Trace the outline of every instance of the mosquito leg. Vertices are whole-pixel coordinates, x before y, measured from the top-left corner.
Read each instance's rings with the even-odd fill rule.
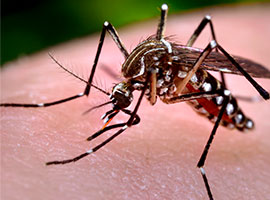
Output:
[[[128,128],[127,123],[120,123],[122,124],[117,124],[109,126],[105,128],[104,129],[97,132],[88,138],[87,140],[91,140],[95,138],[100,135],[106,131],[116,128],[123,127],[119,130],[113,135],[92,149],[89,150],[82,154],[71,159],[56,161],[51,161],[46,163],[46,165],[50,165],[65,164],[73,162],[75,162],[90,154],[95,152],[108,143],[123,132]]]
[[[227,88],[225,78],[225,74],[222,72],[220,72],[221,78],[221,82],[224,88]]]
[[[209,23],[211,31],[212,39],[216,41],[216,38],[214,30],[212,21],[211,20],[211,16],[207,15],[206,15],[200,23],[199,25],[194,32],[188,41],[186,46],[190,47],[193,46],[193,45],[198,37],[201,33],[202,31],[208,23]]]
[[[150,98],[149,100],[151,105],[154,105],[156,103],[157,97],[157,71],[153,70],[152,70],[150,77]]]
[[[196,72],[203,62],[204,60],[215,47],[216,49],[216,46],[217,44],[215,40],[212,40],[203,51],[197,59],[194,64],[192,68],[188,73],[187,75],[181,82],[177,87],[176,93],[181,93],[185,87],[192,77]]]
[[[170,98],[168,101],[168,103],[179,103],[181,102],[193,100],[203,98],[210,98],[218,96],[222,96],[221,92],[225,90],[220,89],[222,90],[210,91],[208,91],[204,92],[206,91],[201,92],[191,93],[184,94],[179,96]]]
[[[68,70],[63,66],[50,54],[49,55],[60,67],[66,71],[87,84],[85,89],[83,93],[80,93],[74,96],[70,97],[60,100],[52,102],[47,103],[31,104],[24,104],[8,103],[4,103],[0,104],[0,106],[5,107],[46,107],[58,104],[72,100],[81,97],[85,95],[88,96],[90,92],[90,88],[93,87],[99,90],[108,95],[110,95],[108,93],[104,91],[92,84],[93,79],[96,68],[101,51],[105,37],[105,34],[107,30],[111,36],[124,56],[128,58],[128,53],[121,41],[115,29],[108,21],[104,22],[103,27],[100,38],[94,62],[90,76],[88,81],[87,82]]]
[[[91,86],[95,72],[97,65],[98,61],[101,51],[104,41],[106,33],[106,31],[108,31],[114,41],[117,45],[118,47],[125,57],[126,58],[127,58],[129,54],[128,53],[121,41],[115,29],[109,22],[105,21],[103,25],[102,31],[100,37],[99,43],[96,54],[94,62],[92,68],[91,73],[89,77],[88,82],[84,91],[84,93],[87,97],[89,95]]]
[[[157,33],[156,34],[156,38],[157,40],[161,40],[164,36],[165,28],[165,24],[167,16],[168,8],[167,4],[163,4],[161,7],[161,17],[160,21],[158,25]]]
[[[109,126],[107,126],[112,119],[119,113],[119,109],[118,111],[113,109],[113,110],[107,112],[102,118],[103,120],[106,116],[105,123],[104,121],[105,125],[99,131],[95,133],[91,136],[87,138],[88,141],[92,140],[100,135],[105,132],[112,129],[121,127],[125,125],[126,125],[126,123],[122,123],[116,124]],[[132,124],[133,125],[135,125],[139,123],[140,121],[140,119],[138,115],[136,115],[134,120]],[[131,116],[131,111],[124,109],[123,108],[122,112]],[[111,114],[108,114],[109,113]]]
[[[140,105],[143,97],[145,93],[147,86],[147,84],[146,84],[149,79],[148,77],[144,87],[141,92],[140,96],[136,105],[132,113],[130,113],[130,117],[128,121],[125,123],[121,125],[123,125],[121,129],[119,130],[114,134],[103,142],[98,145],[92,149],[91,149],[80,155],[74,158],[65,160],[47,162],[46,165],[50,165],[65,164],[73,162],[75,162],[90,154],[95,152],[104,146],[111,141],[116,137],[126,130],[127,128],[133,125],[134,121],[136,121],[137,112]]]
[[[77,98],[84,96],[84,93],[79,93],[79,94],[63,99],[56,101],[46,103],[30,104],[12,103],[1,103],[0,106],[5,107],[47,107],[63,103],[69,101],[70,101]],[[49,55],[56,64],[57,64],[64,70],[75,77],[82,81],[88,83],[85,80],[79,77],[75,74],[70,71],[63,66],[49,53]],[[93,85],[96,89],[100,90],[105,93],[106,93],[105,91]]]
[[[62,103],[78,98],[84,96],[84,93],[79,93],[79,94],[63,99],[56,101],[47,103],[31,104],[25,104],[9,103],[1,103],[0,106],[5,107],[47,107]]]
[[[0,107],[31,107],[35,108],[40,107],[47,107],[59,104],[73,100],[81,97],[85,95],[84,93],[79,93],[79,94],[63,99],[51,102],[45,103],[31,104],[15,103],[0,103]],[[100,91],[109,96],[111,94],[94,85],[92,85],[94,88]],[[104,105],[111,103],[112,102],[108,102]],[[95,108],[94,106],[93,110]]]
[[[122,127],[126,125],[126,123],[118,123],[120,124],[116,124],[109,126],[105,127],[105,128],[98,131],[89,137],[88,136],[87,141],[90,141],[94,139],[105,132],[106,132],[113,129]],[[140,122],[140,118],[136,113],[135,118],[132,124],[132,125],[136,125]],[[131,112],[128,110],[122,110],[122,111],[129,115],[131,115]],[[127,111],[129,112],[127,113],[126,111]]]
[[[78,161],[79,160],[96,151],[103,146],[109,142],[124,131],[126,128],[124,127],[128,127],[126,125],[126,123],[119,123],[121,124],[117,124],[109,126],[97,132],[88,138],[89,141],[95,138],[100,135],[106,131],[116,128],[123,127],[119,130],[112,136],[103,142],[92,149],[89,150],[82,154],[71,159],[56,161],[51,161],[46,163],[46,165],[52,165],[65,164]]]
[[[189,47],[193,46],[193,45],[207,24],[209,23],[212,37],[213,40],[217,41],[214,30],[213,24],[211,18],[211,16],[207,15],[206,15],[200,23],[199,25],[194,32],[190,38],[187,43],[188,48]],[[226,88],[225,77],[223,72],[220,72],[221,77],[221,81],[224,87]],[[215,50],[218,51],[218,49]]]
[[[213,128],[209,138],[207,142],[203,152],[197,165],[198,168],[200,168],[201,174],[203,178],[208,195],[210,200],[214,199],[213,198],[208,181],[206,175],[204,168],[203,168],[207,157],[208,151],[209,153],[210,146],[212,143],[218,127],[219,125],[226,108],[230,98],[230,92],[227,90],[225,90],[224,93],[224,102],[221,108],[216,121]]]
[[[133,120],[133,124],[131,125],[136,125],[140,122],[140,118],[139,115],[135,114],[135,119]],[[130,115],[131,117],[132,113],[130,110],[124,109],[122,110],[120,111],[122,111],[126,114]]]
[[[126,123],[118,123],[120,124],[116,124],[105,127],[105,128],[98,131],[92,135],[87,138],[87,139],[85,140],[90,141],[94,139],[99,136],[105,132],[106,132],[113,129],[122,127],[126,125]]]
[[[269,93],[267,92],[253,79],[251,77],[234,59],[233,59],[219,44],[216,49],[216,50],[220,50],[232,63],[246,78],[256,89],[264,99],[269,99]],[[211,17],[207,15],[204,18],[199,25],[190,38],[187,43],[187,46],[191,47],[194,43],[206,25],[209,23],[213,40],[217,41],[216,40],[216,37],[214,31],[213,24],[211,20]],[[226,87],[225,79],[223,73],[221,73],[222,84]]]
[[[217,43],[217,48],[223,53],[234,66],[242,73],[245,77],[253,86],[265,100],[269,99],[270,97],[269,98],[269,93],[262,88],[246,71],[237,63],[233,57],[228,54],[230,53],[228,53],[218,44]]]

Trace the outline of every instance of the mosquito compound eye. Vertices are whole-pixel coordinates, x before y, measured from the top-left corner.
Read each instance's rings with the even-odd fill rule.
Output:
[[[123,93],[115,92],[114,97],[115,101],[115,105],[120,108],[124,108],[128,107],[131,103],[132,101],[132,97],[124,95]]]

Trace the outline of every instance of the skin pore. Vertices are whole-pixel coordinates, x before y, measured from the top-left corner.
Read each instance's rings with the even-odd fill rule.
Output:
[[[91,107],[109,101],[108,97],[92,88],[90,96],[47,108],[1,108],[1,199],[8,199],[204,199],[208,199],[199,170],[196,166],[213,126],[208,120],[198,115],[185,103],[166,105],[159,101],[153,107],[144,99],[138,113],[141,118],[141,124],[130,128],[97,152],[75,163],[56,166],[45,166],[45,162],[72,158],[94,147],[115,132],[110,131],[94,141],[88,142],[84,140],[103,126],[100,117],[112,107],[107,105],[86,115],[81,114]],[[214,199],[268,199],[270,192],[270,144],[269,101],[251,103],[239,101],[240,106],[246,115],[255,121],[255,130],[246,133],[219,127],[206,161],[205,168]],[[37,103],[54,101],[83,92],[85,85],[61,70],[48,56],[48,51],[64,66],[86,79],[92,66],[99,38],[99,33],[86,38],[75,40],[27,57],[23,57],[6,65],[1,73],[1,102],[24,103]],[[175,16],[168,16],[166,35],[174,35],[175,40],[185,44],[205,14],[211,14],[213,21],[217,40],[229,53],[245,57],[258,62],[270,69],[269,45],[268,40],[270,33],[269,18],[270,20],[269,6],[259,6],[216,8]],[[107,67],[120,76],[113,79],[102,67],[98,68],[95,80],[96,85],[110,92],[110,88],[121,79],[120,74],[123,58],[108,33],[100,57],[99,64]],[[140,40],[156,32],[157,20],[138,24],[118,30],[120,37],[128,50],[134,48]],[[256,90],[241,76],[226,75],[227,87],[235,94],[247,96],[257,96]],[[204,48],[211,38],[208,26],[194,46]],[[270,81],[265,79],[256,79],[266,90],[270,91]],[[126,120],[127,116],[120,114],[111,124]],[[138,93],[134,93],[133,109],[136,102]]]

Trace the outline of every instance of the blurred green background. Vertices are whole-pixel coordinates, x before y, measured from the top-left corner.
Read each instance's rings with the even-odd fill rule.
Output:
[[[110,21],[116,28],[130,23],[147,19],[159,15],[157,8],[164,3],[168,3],[170,10],[169,14],[212,5],[227,4],[258,2],[259,1],[245,0],[201,0],[199,1],[191,0],[118,0],[1,0],[1,65],[7,62],[17,58],[22,55],[29,54],[55,44],[93,33],[101,30],[102,25],[105,20]],[[265,2],[270,0],[260,1]]]

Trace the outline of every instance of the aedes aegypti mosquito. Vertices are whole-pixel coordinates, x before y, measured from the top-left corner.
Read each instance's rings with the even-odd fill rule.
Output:
[[[187,101],[198,113],[208,118],[214,125],[209,138],[197,165],[203,178],[209,199],[213,198],[204,168],[203,169],[209,149],[219,125],[222,125],[229,128],[235,128],[241,131],[252,129],[254,125],[253,121],[244,115],[242,111],[238,106],[236,100],[226,88],[224,73],[243,75],[254,87],[265,100],[269,99],[269,93],[262,88],[252,77],[261,78],[270,78],[270,71],[261,65],[246,59],[228,54],[217,41],[210,15],[205,16],[188,41],[186,45],[176,44],[164,35],[168,7],[165,3],[161,7],[161,18],[155,35],[150,37],[142,42],[129,54],[120,39],[115,29],[110,23],[106,21],[103,26],[92,70],[88,81],[83,80],[62,66],[55,58],[50,55],[53,60],[63,69],[86,83],[85,91],[79,94],[53,102],[34,104],[2,103],[0,106],[5,107],[47,107],[58,104],[89,95],[92,86],[109,96],[110,101],[93,108],[97,108],[109,104],[113,105],[112,109],[105,113],[102,117],[105,121],[105,125],[86,140],[90,141],[109,130],[119,128],[119,130],[110,137],[95,147],[78,156],[71,159],[47,162],[46,165],[66,164],[71,162],[75,162],[88,155],[98,150],[123,132],[128,128],[138,124],[140,122],[140,118],[137,113],[144,95],[152,106],[155,104],[158,96],[164,103],[169,104]],[[98,61],[105,37],[106,31],[110,34],[112,38],[126,59],[122,65],[122,74],[125,79],[113,87],[111,93],[107,92],[92,84]],[[211,42],[203,49],[193,48],[194,43],[207,24],[210,26],[212,38]],[[127,122],[109,125],[110,121],[120,112],[130,115]],[[133,111],[127,109],[131,104],[133,100],[133,93],[135,90],[140,91],[140,95]],[[220,72],[222,81],[219,81],[210,74],[208,70],[216,71]]]

